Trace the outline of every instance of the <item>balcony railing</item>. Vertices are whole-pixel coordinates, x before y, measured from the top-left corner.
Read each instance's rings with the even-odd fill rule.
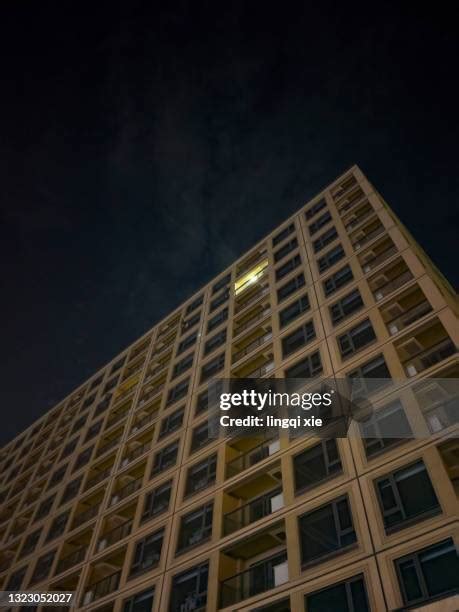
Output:
[[[135,480],[128,483],[121,488],[114,492],[112,496],[110,501],[110,505],[113,505],[118,502],[132,494],[140,488],[142,483],[143,477],[140,477]]]
[[[150,380],[162,372],[169,367],[169,363],[165,364],[161,364],[154,368],[148,371],[146,374],[144,382],[146,382]]]
[[[258,445],[234,458],[227,463],[226,468],[227,477],[229,478],[245,470],[277,452],[280,449],[279,440],[274,439],[264,441]]]
[[[111,427],[122,420],[128,415],[129,411],[127,410],[128,411],[117,412],[113,413],[113,414],[109,420],[107,420],[106,429],[110,428]]]
[[[449,337],[423,351],[421,351],[404,362],[406,374],[410,377],[414,376],[418,373],[429,368],[446,359],[457,351],[456,347]]]
[[[269,288],[270,287],[266,286],[261,289],[249,298],[243,302],[235,305],[235,313],[237,314],[241,312],[250,305],[255,303],[263,297],[269,293]]]
[[[269,332],[259,337],[250,343],[242,349],[234,354],[233,359],[233,363],[235,363],[245,356],[250,353],[258,347],[263,345],[272,339],[272,332]]]
[[[121,574],[121,570],[118,571],[89,586],[85,592],[82,605],[86,605],[115,591],[118,587]]]
[[[139,400],[138,403],[137,408],[139,408],[149,401],[150,399],[158,394],[164,389],[165,385],[165,383],[163,383],[155,387],[150,391],[142,396]]]
[[[118,445],[121,439],[121,437],[117,437],[119,438],[114,438],[110,440],[105,444],[98,449],[96,454],[96,458],[104,454]]]
[[[261,260],[267,256],[267,252],[268,251],[264,250],[256,254],[251,258],[245,262],[244,263],[243,267],[237,272],[236,279],[243,275],[243,274],[251,269],[257,263]]]
[[[270,372],[274,369],[274,361],[270,361],[272,362],[267,363],[246,375],[243,377],[248,378],[260,378],[264,376]]]
[[[378,302],[385,297],[411,280],[413,276],[410,270],[406,270],[380,287],[377,287],[373,292],[375,298]]]
[[[271,312],[271,308],[268,306],[254,316],[238,326],[236,328],[234,331],[234,339],[244,331],[249,328],[257,322],[263,319],[268,316]]]
[[[361,264],[364,272],[367,273],[372,270],[398,252],[397,247],[393,245],[380,253],[371,259]]]
[[[99,540],[97,546],[98,552],[120,541],[129,535],[131,532],[133,522],[131,518],[129,520],[105,533]]]
[[[352,196],[350,197],[354,198],[349,201],[345,203],[347,204],[341,205],[338,201],[337,205],[338,211],[341,216],[345,213],[349,211],[356,206],[361,203],[366,199],[366,195],[363,193],[359,193],[354,196],[356,197]]]
[[[192,591],[186,594],[181,601],[176,602],[178,603],[171,604],[170,612],[205,612],[206,608],[207,596],[207,592],[197,593]]]
[[[123,459],[121,463],[121,468],[127,465],[142,455],[146,452],[151,448],[151,441],[149,441],[137,447],[127,455]]]
[[[432,306],[427,300],[423,300],[417,304],[398,316],[386,322],[386,325],[391,335],[395,334],[407,327],[421,318],[425,315],[432,311]]]
[[[278,488],[251,500],[237,509],[225,514],[223,518],[224,524],[224,534],[227,535],[236,531],[244,527],[269,515],[273,512],[283,507],[282,488]]]
[[[152,422],[158,415],[158,411],[156,411],[147,414],[136,422],[133,425],[130,433],[132,434],[138,431],[147,425],[147,424]]]
[[[220,593],[220,607],[224,608],[228,606],[234,605],[243,600],[276,587],[288,581],[288,576],[287,555],[285,551],[253,565],[248,569],[221,582]]]
[[[73,523],[74,528],[79,526],[85,523],[90,520],[96,516],[99,510],[99,505],[95,505],[88,508],[88,509],[75,516]]]
[[[71,553],[67,555],[60,560],[57,565],[57,573],[61,573],[82,562],[85,558],[87,550],[87,546],[82,546],[77,549]]]
[[[450,426],[459,422],[459,396],[454,396],[449,399],[434,406],[424,411],[424,416],[431,432],[435,433]]]
[[[352,243],[353,248],[356,250],[360,250],[363,245],[364,245],[380,234],[385,231],[385,227],[381,224],[373,230],[365,234],[363,238],[359,239]]]
[[[112,468],[110,467],[98,473],[87,481],[86,485],[85,490],[87,490],[106,479],[110,475]]]
[[[366,219],[368,219],[371,215],[375,214],[374,208],[370,207],[369,209],[364,212],[360,214],[358,214],[357,218],[345,224],[345,227],[348,231],[353,229]]]

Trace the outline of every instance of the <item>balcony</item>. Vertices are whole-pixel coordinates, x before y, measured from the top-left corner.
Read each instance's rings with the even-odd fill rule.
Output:
[[[390,334],[394,335],[420,319],[433,310],[431,305],[419,287],[416,286],[384,305],[381,309],[381,315]]]
[[[157,403],[147,408],[142,408],[136,412],[136,418],[133,424],[131,429],[130,434],[131,435],[140,431],[155,420],[158,417],[160,405],[159,400]]]
[[[357,207],[351,214],[347,215],[343,220],[345,228],[348,232],[353,230],[359,226],[364,221],[370,218],[375,212],[372,206],[368,202],[364,201],[362,205]]]
[[[109,416],[106,423],[105,430],[110,429],[111,427],[125,419],[129,413],[131,406],[131,402],[127,402],[109,414]]]
[[[413,275],[405,263],[403,259],[399,258],[381,270],[373,276],[369,278],[368,283],[371,290],[376,301],[380,301],[409,282],[413,279]]]
[[[235,342],[234,347],[236,349],[233,353],[232,362],[234,364],[253,352],[258,348],[264,345],[272,339],[272,331],[270,325],[260,326],[249,335],[239,342]]]
[[[162,392],[165,386],[166,378],[164,375],[159,382],[157,380],[156,384],[150,385],[146,388],[142,392],[137,404],[137,409],[138,409],[145,405],[152,400]]]
[[[124,456],[119,467],[123,468],[128,465],[147,452],[152,448],[152,442],[154,430],[136,439],[129,442]]]
[[[122,438],[122,429],[118,429],[118,430],[114,432],[109,436],[103,438],[100,442],[95,456],[99,457],[107,453],[118,446]]]
[[[356,251],[361,249],[363,245],[367,244],[369,242],[384,232],[385,232],[385,228],[380,221],[379,218],[377,218],[363,226],[363,227],[350,233],[349,237],[353,247]]]
[[[226,464],[226,478],[230,478],[253,466],[276,453],[280,448],[280,444],[279,440],[274,438],[266,440],[259,437],[242,437],[242,438],[228,441],[226,452],[227,459]]]
[[[457,379],[459,379],[459,364],[452,364],[451,366],[435,374],[435,378],[428,378],[413,387],[417,402],[424,417],[431,433],[436,433],[453,425],[459,423],[459,390],[457,384]]]
[[[91,584],[86,589],[81,604],[82,606],[87,605],[117,590],[118,589],[121,573],[121,569],[120,569],[105,577]]]
[[[233,370],[232,376],[239,378],[261,378],[271,373],[274,369],[274,361],[272,353],[270,351],[272,347],[270,343],[265,342],[266,348],[263,349],[254,356]]]
[[[147,371],[144,379],[144,383],[145,383],[153,379],[165,371],[169,367],[171,354],[170,353],[167,357],[160,361],[154,360],[152,364],[149,367]]]
[[[247,537],[220,553],[220,608],[234,606],[247,599],[275,588],[284,584],[289,580],[287,557],[287,552],[285,548],[285,529],[283,521],[267,529]],[[232,575],[228,575],[231,571],[236,572]]]
[[[85,491],[89,490],[101,482],[107,479],[110,475],[112,470],[112,466],[110,466],[100,470],[91,470],[90,474],[86,482]]]
[[[255,478],[224,494],[223,536],[225,536],[235,532],[275,512],[283,507],[284,503],[281,484],[282,480],[280,466],[276,465],[267,472],[260,474]]]
[[[349,190],[357,188],[357,181],[353,174],[345,179],[339,186],[332,189],[331,193],[334,200],[336,201],[343,197]]]
[[[107,520],[107,524],[97,543],[97,553],[119,542],[128,536],[132,532],[133,518],[126,519],[122,522],[113,526],[110,526],[115,519],[111,517]]]
[[[92,530],[86,530],[82,533],[80,533],[69,541],[65,542],[60,553],[60,557],[56,569],[56,575],[64,572],[76,566],[84,561],[91,541],[92,534]]]
[[[71,529],[74,529],[88,522],[97,516],[101,504],[105,493],[100,489],[96,494],[90,496],[78,504],[73,520]]]
[[[246,291],[243,295],[243,299],[236,299],[234,309],[236,314],[240,313],[250,306],[253,305],[262,300],[262,298],[269,294],[269,286],[266,282],[260,286],[252,287]]]
[[[241,334],[251,328],[251,327],[267,318],[271,313],[271,308],[269,302],[265,301],[264,303],[260,303],[249,311],[242,317],[235,321],[233,334],[233,338],[237,338]]]
[[[424,325],[421,329],[417,329],[410,335],[395,343],[395,348],[398,355],[408,377],[412,377],[442,362],[452,355],[456,353],[457,349],[438,319],[434,320]]]
[[[249,271],[255,267],[257,263],[263,260],[267,260],[267,251],[265,247],[261,247],[261,248],[252,253],[242,262],[237,264],[236,275],[237,280],[245,273]]]
[[[366,200],[366,196],[359,186],[345,197],[339,200],[336,204],[339,214],[342,216]]]
[[[110,500],[110,506],[112,506],[127,498],[141,488],[142,484],[145,467],[145,463],[144,463],[133,468],[128,472],[123,474],[116,480]]]
[[[138,356],[145,352],[148,348],[150,344],[150,339],[145,340],[147,341],[142,342],[131,350],[129,357],[128,362],[130,362]]]

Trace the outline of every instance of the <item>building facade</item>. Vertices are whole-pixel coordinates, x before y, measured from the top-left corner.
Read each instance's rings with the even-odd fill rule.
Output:
[[[459,375],[456,295],[357,166],[352,167],[241,258],[0,451],[0,590],[75,591],[77,608],[101,612],[280,611],[457,610],[459,524],[458,519],[459,473],[458,399],[454,384]],[[394,395],[382,387],[371,391],[377,409],[365,426],[372,435],[362,436],[359,428],[344,439],[244,437],[218,441],[207,436],[208,382],[216,378],[267,377],[390,379],[405,381]],[[415,436],[398,439],[384,437],[384,424],[397,416]]]

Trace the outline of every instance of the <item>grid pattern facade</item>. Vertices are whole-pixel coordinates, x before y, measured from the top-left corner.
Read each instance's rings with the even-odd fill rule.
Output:
[[[76,591],[78,608],[108,612],[251,610],[262,612],[334,610],[458,609],[449,574],[458,570],[458,466],[457,401],[441,388],[427,404],[429,379],[459,379],[457,314],[455,294],[358,168],[354,166],[241,258],[0,451],[0,586],[2,590]],[[364,377],[404,379],[411,383],[397,401],[413,406],[408,426],[419,434],[415,439],[387,443],[375,422],[371,442],[356,435],[334,440],[303,438],[212,440],[207,435],[207,385],[213,378],[262,377]],[[376,397],[382,415],[397,410],[396,402],[385,403],[383,391]]]

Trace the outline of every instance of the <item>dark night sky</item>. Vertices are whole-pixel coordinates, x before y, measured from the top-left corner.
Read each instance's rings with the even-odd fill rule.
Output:
[[[3,2],[0,9],[1,90],[0,101],[0,150],[2,355],[1,379],[2,443],[11,438],[253,244],[353,163],[357,162],[453,284],[458,286],[457,245],[459,178],[457,61],[459,54],[455,16],[414,5],[405,12],[395,3],[368,3],[366,11],[349,12],[350,4],[328,8],[327,3],[277,3],[270,10],[264,2],[163,3],[107,2],[10,2]]]

